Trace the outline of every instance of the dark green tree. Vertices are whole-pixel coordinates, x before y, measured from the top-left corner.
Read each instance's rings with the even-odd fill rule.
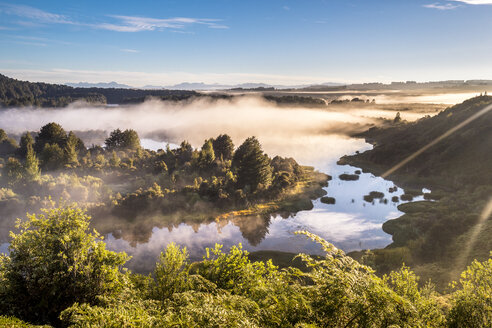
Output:
[[[4,157],[15,154],[18,148],[17,142],[13,139],[8,137],[8,136],[3,129],[0,129],[0,157]]]
[[[15,185],[22,180],[23,176],[24,170],[21,163],[20,163],[18,159],[11,157],[10,157],[6,163],[4,165],[2,172],[2,176],[6,182],[10,185]]]
[[[27,150],[29,145],[34,146],[34,139],[30,133],[28,131],[21,136],[20,143],[19,154],[21,158],[26,158]]]
[[[222,135],[220,135],[214,140],[213,141],[213,147],[215,154],[216,158],[221,158],[224,160],[231,160],[234,152],[234,145],[232,140],[230,136],[226,134]]]
[[[242,189],[248,185],[251,191],[256,191],[260,185],[266,188],[271,184],[272,178],[272,169],[270,165],[270,160],[266,154],[264,154],[259,141],[254,137],[250,137],[238,148],[234,155],[232,163],[234,169],[237,173],[237,187]]]
[[[44,150],[46,144],[58,145],[62,149],[65,145],[67,137],[66,131],[60,125],[56,123],[49,123],[42,127],[37,137],[36,135],[34,148],[37,153],[39,153]]]
[[[41,153],[40,157],[43,169],[48,170],[54,170],[62,168],[65,164],[65,154],[62,148],[57,144],[45,144],[44,148]]]
[[[110,150],[117,149],[124,149],[135,150],[140,148],[140,140],[138,135],[136,131],[129,129],[122,131],[120,129],[116,129],[110,133],[110,135],[105,141],[106,148]]]

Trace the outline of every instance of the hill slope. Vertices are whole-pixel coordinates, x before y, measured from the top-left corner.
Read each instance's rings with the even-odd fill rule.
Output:
[[[475,258],[482,259],[487,258],[492,248],[492,224],[490,219],[479,220],[492,197],[492,112],[488,112],[431,147],[388,177],[401,185],[432,188],[432,193],[425,198],[437,200],[400,205],[399,209],[406,214],[396,219],[387,221],[382,228],[393,236],[393,243],[385,249],[375,251],[375,266],[381,272],[386,272],[404,262],[411,265],[423,278],[431,278],[441,289],[445,289],[449,280],[457,278],[458,271]],[[453,128],[479,112],[492,103],[492,97],[483,96],[471,99],[443,111],[438,116],[425,118],[413,123],[394,124],[388,128],[371,129],[362,135],[375,145],[374,149],[361,154],[342,158],[341,162],[359,166],[376,174],[381,174]],[[356,258],[362,254],[353,254]]]

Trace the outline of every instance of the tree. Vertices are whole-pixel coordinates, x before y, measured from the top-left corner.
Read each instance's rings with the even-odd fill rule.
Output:
[[[18,159],[10,157],[5,165],[4,164],[2,175],[9,185],[15,185],[22,180],[23,176],[24,170],[21,164]]]
[[[138,135],[136,131],[129,129],[122,131],[120,129],[116,129],[110,133],[110,135],[105,141],[106,148],[110,150],[119,149],[124,149],[135,150],[140,148],[140,140]]]
[[[65,154],[61,147],[57,144],[45,144],[44,148],[41,153],[40,156],[43,169],[50,170],[55,170],[61,168],[65,163]]]
[[[259,141],[254,137],[250,137],[244,141],[244,142],[236,151],[233,158],[232,165],[237,173],[237,187],[242,189],[247,186],[251,187],[251,191],[256,191],[259,186],[268,187],[272,180],[272,169],[270,165],[270,160],[267,155],[263,153]]]
[[[111,157],[109,161],[111,167],[115,168],[120,166],[121,160],[118,156],[116,152],[113,149]]]
[[[193,148],[189,142],[185,140],[181,142],[180,148],[176,149],[175,154],[176,152],[176,157],[180,166],[187,162],[191,161],[193,154]]]
[[[211,139],[205,141],[204,145],[203,145],[199,155],[199,166],[204,169],[208,168],[214,162],[216,157],[214,151]]]
[[[65,159],[65,163],[71,166],[76,166],[79,164],[78,159],[78,154],[77,147],[79,142],[78,139],[72,131],[70,131],[64,148]]]
[[[221,158],[224,160],[231,160],[234,152],[234,145],[232,140],[230,136],[226,134],[222,135],[220,135],[214,140],[213,141],[213,147],[215,154],[216,158]]]
[[[21,136],[20,143],[19,154],[21,158],[26,158],[27,151],[28,145],[34,146],[34,139],[30,133],[28,131]]]
[[[10,255],[0,257],[0,276],[2,283],[0,290],[0,305],[2,313],[8,313],[29,321],[39,323],[57,323],[60,312],[76,302],[94,304],[98,295],[112,295],[120,290],[124,281],[120,267],[129,259],[125,253],[116,253],[105,249],[105,243],[101,241],[98,232],[89,232],[90,217],[82,209],[71,207],[61,207],[49,210],[43,210],[41,215],[28,215],[28,220],[18,224],[19,233],[11,233]]]
[[[393,121],[393,123],[397,123],[401,122],[402,118],[401,120],[401,116],[400,112],[397,112],[397,113]]]
[[[34,148],[37,153],[39,153],[44,150],[46,144],[58,145],[61,149],[65,146],[66,138],[67,140],[67,135],[64,129],[59,124],[55,123],[48,123],[40,129],[40,133],[36,136]]]
[[[3,156],[14,155],[18,148],[17,142],[13,139],[8,137],[8,136],[3,129],[0,129],[0,156]]]
[[[30,182],[38,180],[40,176],[39,161],[35,154],[34,150],[33,149],[33,145],[30,143],[27,144],[26,159],[24,165],[24,178],[28,181]]]

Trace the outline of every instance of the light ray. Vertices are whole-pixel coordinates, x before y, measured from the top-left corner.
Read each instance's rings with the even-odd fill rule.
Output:
[[[492,105],[489,105],[462,122],[454,127],[450,129],[440,136],[431,142],[409,156],[385,172],[381,175],[384,179],[399,169],[439,142],[443,140],[451,135],[455,132],[482,116],[491,110],[492,110]]]

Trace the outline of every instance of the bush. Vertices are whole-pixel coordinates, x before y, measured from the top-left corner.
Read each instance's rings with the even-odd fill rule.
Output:
[[[452,308],[448,316],[449,327],[492,327],[492,258],[486,261],[482,262],[475,261],[463,272],[459,283],[453,283],[454,288],[461,284],[462,289],[455,292],[452,297]]]
[[[89,218],[82,209],[70,207],[61,207],[50,210],[44,210],[42,215],[29,215],[27,221],[18,224],[19,234],[11,233],[10,255],[0,257],[0,307],[3,313],[9,313],[27,321],[45,323],[57,323],[60,312],[75,302],[95,303],[97,296],[115,293],[121,288],[124,280],[120,268],[128,259],[126,254],[107,251],[97,232],[89,233]]]

